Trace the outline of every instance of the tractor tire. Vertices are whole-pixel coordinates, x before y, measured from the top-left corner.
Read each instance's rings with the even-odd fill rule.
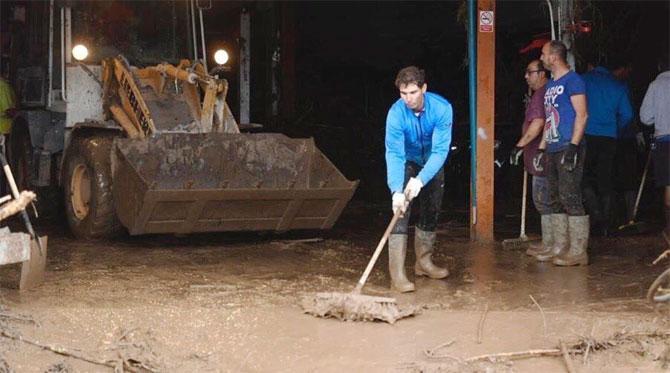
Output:
[[[64,170],[63,191],[67,221],[71,231],[79,239],[93,239],[110,238],[121,233],[123,229],[116,215],[112,190],[111,151],[114,137],[108,136],[92,136],[72,139],[70,147],[67,152]]]

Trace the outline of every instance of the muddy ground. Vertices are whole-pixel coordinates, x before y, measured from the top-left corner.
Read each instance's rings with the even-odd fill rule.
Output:
[[[390,218],[384,209],[351,204],[332,231],[273,234],[212,234],[181,237],[167,236],[124,237],[114,241],[84,242],[75,240],[56,222],[41,223],[37,229],[49,235],[49,254],[45,284],[35,290],[20,292],[14,288],[18,267],[8,265],[0,270],[2,278],[0,324],[5,337],[0,338],[0,371],[33,372],[105,372],[124,360],[152,370],[165,372],[364,371],[368,372],[467,371],[565,371],[566,365],[560,356],[510,361],[503,359],[465,364],[464,359],[483,354],[557,348],[562,340],[575,355],[570,356],[578,372],[662,371],[670,358],[670,314],[667,308],[654,309],[643,300],[647,287],[668,263],[651,266],[652,260],[666,248],[658,233],[623,238],[593,239],[591,247],[592,264],[585,268],[559,268],[531,261],[520,251],[502,249],[500,245],[471,245],[463,217],[445,215],[439,226],[436,262],[448,265],[452,272],[446,280],[417,279],[417,292],[401,296],[388,291],[387,257],[383,254],[364,291],[368,294],[396,297],[401,304],[420,306],[422,313],[394,324],[342,322],[305,315],[299,306],[301,298],[320,291],[351,291]],[[53,352],[9,337],[14,336],[91,360],[97,364]],[[499,227],[499,238],[514,236],[514,229]],[[407,266],[414,264],[410,253]]]

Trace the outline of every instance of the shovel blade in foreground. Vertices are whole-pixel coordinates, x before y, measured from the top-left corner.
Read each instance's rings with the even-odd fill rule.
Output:
[[[39,237],[42,250],[41,251],[36,241],[31,239],[30,248],[30,259],[26,261],[22,262],[21,273],[19,284],[19,290],[22,291],[34,288],[43,282],[46,264],[47,250],[47,236]]]

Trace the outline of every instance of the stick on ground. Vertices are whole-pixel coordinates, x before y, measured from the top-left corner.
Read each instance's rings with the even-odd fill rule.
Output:
[[[18,341],[41,348],[42,349],[61,355],[74,358],[80,360],[93,364],[108,367],[114,369],[118,368],[115,362],[98,360],[92,359],[78,354],[60,347],[51,346],[42,344],[19,335],[13,335],[2,330],[0,334],[3,337]],[[131,372],[139,372],[131,367],[124,363],[124,370]]]
[[[449,341],[441,344],[429,349],[425,350],[424,351],[425,356],[429,358],[439,359],[440,358],[450,358],[457,361],[461,362],[462,360],[459,358],[450,355],[442,354],[438,355],[436,352],[441,349],[447,347],[448,347],[455,343],[455,340],[451,340]]]
[[[563,358],[565,362],[568,373],[576,373],[576,371],[573,364],[571,359],[568,353],[567,347],[563,341],[559,341]]]
[[[547,334],[547,326],[546,319],[544,311],[537,301],[535,300],[533,296],[529,294],[529,297],[538,308],[541,314],[543,321],[543,327],[544,335],[546,338]]]
[[[480,355],[468,358],[463,361],[470,363],[480,361],[494,361],[498,359],[510,359],[510,360],[527,358],[547,356],[554,357],[561,356],[561,349],[538,349],[536,350],[531,350],[515,352],[507,352],[491,354]]]
[[[477,344],[481,344],[482,343],[483,333],[484,322],[488,312],[488,304],[486,304],[485,309],[480,319],[478,324],[477,335]]]

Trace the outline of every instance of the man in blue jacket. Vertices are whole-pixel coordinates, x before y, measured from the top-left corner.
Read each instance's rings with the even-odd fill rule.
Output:
[[[420,219],[415,228],[415,275],[438,279],[445,278],[449,273],[447,269],[436,266],[432,261],[431,257],[435,247],[436,235],[435,231],[444,193],[444,166],[450,148],[453,114],[451,105],[445,98],[427,91],[424,72],[413,65],[400,70],[395,81],[401,97],[390,108],[387,116],[385,137],[388,186],[392,194],[392,207],[394,214],[399,210],[403,215],[394,228],[389,239],[389,270],[391,278],[391,288],[400,292],[410,292],[414,290],[414,284],[407,279],[404,266],[407,246],[410,209],[409,202],[418,196],[420,208]]]
[[[586,88],[586,95],[588,102],[588,118],[585,131],[585,138],[588,145],[584,167],[583,190],[586,206],[592,218],[593,225],[598,228],[598,232],[607,237],[610,223],[611,200],[614,187],[613,176],[617,142],[617,135],[624,127],[628,126],[633,118],[633,110],[625,84],[617,80],[613,74],[605,67],[589,65],[590,70],[582,75]]]

